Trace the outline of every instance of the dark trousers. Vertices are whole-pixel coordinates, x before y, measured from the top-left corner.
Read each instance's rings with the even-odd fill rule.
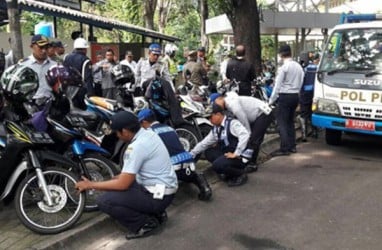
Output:
[[[182,181],[188,183],[196,183],[197,179],[197,173],[195,171],[191,171],[189,172],[185,169],[178,169],[180,170],[176,170],[176,174],[179,181]]]
[[[242,161],[241,159],[229,159],[224,156],[224,152],[220,149],[217,147],[212,147],[214,148],[210,148],[205,151],[205,155],[207,160],[212,163],[212,168],[216,173],[221,174],[225,174],[228,178],[232,178],[237,177],[243,174],[244,172],[245,165]]]
[[[150,216],[154,216],[163,212],[171,203],[175,195],[165,195],[162,200],[153,198],[153,194],[149,192],[141,185],[135,182],[125,191],[110,191],[106,192],[98,198],[98,204],[99,208],[102,212],[106,213],[126,227],[132,232],[137,232],[147,221]]]
[[[259,153],[260,147],[264,139],[265,134],[267,129],[271,123],[273,119],[273,115],[272,113],[268,115],[262,114],[255,120],[255,121],[250,124],[251,126],[251,136],[249,140],[249,144],[248,147],[253,149],[253,154],[251,159],[252,163],[256,164],[258,155]]]
[[[279,127],[280,139],[281,140],[280,145],[280,150],[286,152],[296,147],[296,139],[294,122],[295,112],[299,101],[299,97],[297,93],[295,94],[280,94],[278,101],[278,110],[276,116]]]

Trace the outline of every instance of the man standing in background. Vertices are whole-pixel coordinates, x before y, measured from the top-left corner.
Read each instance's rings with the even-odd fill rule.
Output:
[[[131,68],[135,75],[137,63],[133,60],[134,56],[132,52],[130,51],[126,51],[125,55],[125,59],[121,61],[120,60],[120,64],[125,65]]]
[[[276,115],[280,133],[280,148],[276,151],[272,153],[272,156],[279,156],[288,155],[291,153],[296,153],[296,140],[294,123],[295,113],[299,100],[299,94],[304,78],[304,72],[300,64],[292,59],[291,49],[289,45],[282,45],[279,50],[279,54],[284,64],[278,70],[273,91],[269,101],[271,105],[278,99],[278,109]]]
[[[239,95],[252,96],[251,89],[251,85],[256,76],[255,74],[255,70],[252,64],[245,60],[245,49],[244,45],[238,45],[236,48],[236,56],[229,61],[227,65],[226,74],[227,79],[231,81],[235,80],[238,81],[239,87]]]
[[[93,79],[92,64],[90,60],[87,56],[87,50],[89,46],[88,42],[84,38],[80,37],[74,40],[73,48],[74,48],[72,53],[68,54],[65,58],[63,62],[64,66],[70,66],[78,70],[82,76],[85,86],[82,87],[77,94],[73,99],[73,105],[81,109],[86,109],[86,105],[84,101],[85,95],[91,96],[95,94],[94,91],[94,84]]]

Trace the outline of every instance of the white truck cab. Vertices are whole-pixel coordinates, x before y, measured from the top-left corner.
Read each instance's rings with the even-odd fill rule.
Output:
[[[325,45],[316,76],[315,83],[314,96],[312,108],[313,113],[312,118],[313,125],[326,129],[325,137],[327,144],[333,145],[337,145],[341,144],[342,132],[352,132],[378,135],[382,135],[382,20],[382,15],[372,14],[365,14],[361,15],[351,14],[348,15],[344,14],[341,18],[341,23],[333,28]]]

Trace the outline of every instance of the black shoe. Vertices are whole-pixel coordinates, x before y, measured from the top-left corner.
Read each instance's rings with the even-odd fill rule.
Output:
[[[203,174],[199,173],[197,173],[194,182],[200,191],[198,196],[199,200],[206,201],[210,200],[212,195],[212,189],[211,189],[207,180]]]
[[[288,151],[291,153],[297,153],[297,152],[296,148],[293,148]]]
[[[248,179],[247,174],[243,174],[235,178],[231,179],[227,182],[227,184],[229,187],[240,186],[246,183]]]
[[[218,174],[218,177],[221,181],[225,182],[229,180],[229,177],[224,174]]]
[[[246,174],[256,172],[258,169],[258,165],[254,164],[250,164],[252,165],[247,165],[244,170]]]
[[[133,239],[146,237],[151,235],[158,231],[158,230],[160,227],[160,225],[158,221],[155,217],[150,217],[145,225],[143,225],[141,229],[134,233],[127,233],[125,237],[126,237],[127,240]]]
[[[168,219],[167,212],[165,211],[162,212],[155,215],[155,218],[158,220],[159,224],[164,224]]]
[[[272,158],[273,157],[282,156],[286,156],[290,155],[290,152],[283,151],[279,150],[277,150],[271,153]]]

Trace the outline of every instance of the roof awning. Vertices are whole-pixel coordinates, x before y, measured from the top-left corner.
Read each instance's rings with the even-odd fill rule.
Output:
[[[157,39],[165,40],[170,42],[179,41],[180,39],[176,37],[167,35],[148,29],[116,20],[100,16],[93,14],[83,12],[64,7],[58,6],[52,4],[41,2],[33,0],[18,0],[20,8],[24,10],[42,13],[44,14],[67,19],[110,30],[115,29],[125,30],[126,31]]]

